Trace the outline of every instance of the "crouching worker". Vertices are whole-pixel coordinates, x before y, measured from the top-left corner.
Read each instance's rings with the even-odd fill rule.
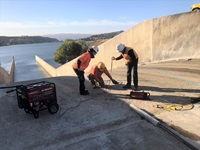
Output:
[[[88,78],[90,81],[94,89],[95,88],[97,87],[96,82],[98,82],[101,87],[104,87],[105,85],[103,78],[101,77],[104,72],[108,77],[109,77],[113,84],[118,84],[118,82],[112,78],[112,77],[108,71],[104,63],[102,62],[100,62],[96,65],[92,66],[89,72]]]

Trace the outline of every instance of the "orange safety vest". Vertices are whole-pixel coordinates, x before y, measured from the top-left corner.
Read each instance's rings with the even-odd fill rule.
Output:
[[[89,52],[86,52],[82,54],[78,59],[72,66],[74,69],[78,69],[78,60],[82,61],[81,62],[80,67],[80,69],[83,71],[88,67],[91,60],[91,56]]]
[[[131,58],[128,54],[129,51],[132,50],[133,50],[134,56],[135,54],[136,59],[138,59],[138,56],[136,52],[134,51],[136,50],[131,49],[133,48],[127,47],[125,49],[125,53],[121,55],[128,61],[126,62],[130,62],[131,60]]]
[[[101,77],[104,72],[112,81],[112,78],[110,74],[107,69],[106,67],[103,72],[98,69],[97,65],[93,65],[95,66],[92,66],[89,72],[89,74],[91,74],[95,76],[95,78],[97,78]]]

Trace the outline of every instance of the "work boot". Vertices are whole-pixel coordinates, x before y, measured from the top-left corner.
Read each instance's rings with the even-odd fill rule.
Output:
[[[89,94],[88,90],[86,90],[82,92],[79,93],[82,95],[89,95]]]
[[[132,88],[131,85],[126,84],[124,87],[123,85],[123,89],[131,89]]]
[[[92,82],[91,83],[93,89],[98,88],[97,83],[94,81]]]
[[[138,91],[138,86],[134,86],[133,90],[136,91]]]
[[[92,84],[93,89],[95,89],[99,87],[95,84]]]

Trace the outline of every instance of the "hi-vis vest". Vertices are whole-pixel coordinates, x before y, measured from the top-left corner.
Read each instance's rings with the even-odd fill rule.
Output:
[[[132,48],[128,47],[126,47],[125,52],[126,53],[122,54],[123,58],[125,58],[127,61],[128,62],[132,61],[130,56],[128,54],[129,51],[132,50],[133,50],[133,52],[135,56],[136,59],[138,59],[138,55],[137,54]]]
[[[74,69],[78,69],[78,66],[77,61],[80,60],[81,62],[80,66],[80,70],[84,71],[89,65],[91,58],[91,56],[89,52],[86,52],[82,54],[78,59],[72,66]]]
[[[101,77],[104,72],[112,81],[112,77],[108,71],[106,67],[104,70],[105,71],[100,71],[97,66],[98,65],[93,65],[95,66],[92,66],[89,72],[89,74],[91,74],[95,76],[95,78],[97,78]]]

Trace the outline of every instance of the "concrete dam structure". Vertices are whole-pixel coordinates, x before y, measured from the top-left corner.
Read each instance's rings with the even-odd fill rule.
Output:
[[[99,52],[91,62],[88,68],[92,65],[101,61],[105,63],[108,69],[112,68],[111,67],[111,57],[120,55],[115,50],[116,44],[123,43],[128,46],[133,47],[137,52],[139,56],[139,63],[157,62],[162,61],[182,59],[196,58],[200,58],[200,47],[199,43],[200,39],[200,12],[189,12],[183,13],[146,20],[136,25],[102,44],[98,46],[99,48]],[[41,65],[51,76],[59,76],[74,75],[74,72],[71,66],[76,59],[73,60],[55,69],[37,56],[36,57],[37,63]],[[114,63],[113,68],[117,68],[125,65],[120,61]],[[88,71],[86,68],[86,72]]]
[[[8,72],[3,68],[0,66],[0,84],[3,83],[7,83],[5,84],[12,83],[14,80],[14,75],[15,65],[15,61],[13,57],[11,63],[11,64],[9,72]]]
[[[25,85],[44,81],[56,84],[56,90],[57,100],[60,107],[57,113],[51,114],[46,110],[40,112],[40,117],[36,119],[33,118],[33,114],[27,114],[25,110],[18,108],[17,95],[12,92],[6,93],[8,89],[1,89],[0,94],[0,118],[1,122],[0,131],[0,147],[4,150],[13,149],[17,150],[28,149],[32,149],[36,150],[47,149],[61,150],[62,149],[79,150],[98,149],[102,150],[107,149],[111,150],[122,149],[153,150],[169,150],[173,149],[180,150],[196,150],[200,149],[200,102],[191,104],[191,98],[200,98],[200,65],[199,32],[200,12],[191,12],[147,20],[142,22],[98,46],[100,50],[95,59],[92,59],[90,66],[100,61],[104,62],[109,70],[111,67],[111,57],[120,55],[115,50],[116,44],[123,43],[134,48],[138,52],[140,64],[138,68],[139,80],[139,90],[143,90],[150,93],[150,100],[136,99],[131,99],[128,95],[131,89],[125,91],[122,87],[126,81],[126,68],[122,60],[113,62],[113,66],[111,74],[121,84],[115,85],[105,78],[106,87],[94,89],[88,80],[85,81],[86,88],[91,93],[86,96],[82,96],[78,91],[79,85],[78,80],[71,66],[75,59],[57,68],[56,69],[36,55],[36,61],[53,77],[7,84],[7,86]],[[166,107],[179,109],[167,110]]]

